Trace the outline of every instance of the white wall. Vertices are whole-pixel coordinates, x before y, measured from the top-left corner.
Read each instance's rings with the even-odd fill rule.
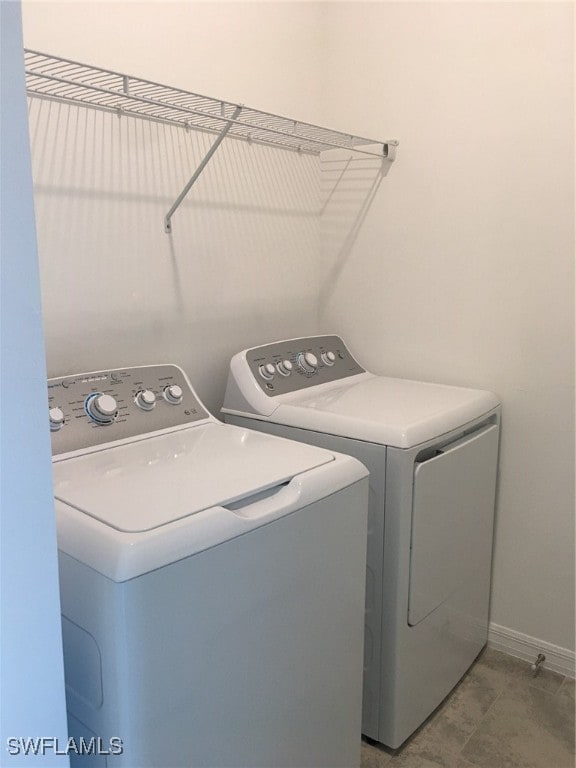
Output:
[[[552,3],[341,3],[332,5],[326,122],[339,122],[351,115],[368,135],[399,138],[398,160],[379,188],[353,246],[325,238],[324,262],[333,267],[324,291],[322,326],[343,333],[362,361],[377,372],[491,389],[503,399],[503,422],[492,606],[492,622],[567,649],[574,649],[574,183],[573,5]]]
[[[2,766],[68,766],[68,758],[55,755],[55,746],[46,744],[45,754],[24,756],[9,739],[51,737],[58,740],[61,752],[66,746],[67,737],[57,567],[56,537],[51,476],[49,428],[46,413],[45,365],[35,233],[33,195],[27,129],[20,6],[19,2],[0,2],[1,61],[0,156],[1,199],[0,226],[1,279],[0,442],[0,564],[1,568],[0,633],[1,648],[0,749]]]
[[[369,136],[400,139],[398,160],[383,180],[371,161],[351,163],[330,199],[319,231],[315,161],[228,142],[175,218],[172,242],[162,231],[161,220],[204,147],[181,131],[36,103],[32,107],[32,138],[49,370],[53,374],[93,367],[171,359],[186,367],[210,408],[220,406],[228,356],[238,348],[270,339],[321,330],[341,332],[365,364],[378,372],[490,388],[503,397],[504,415],[492,616],[495,623],[567,649],[574,649],[573,406],[573,160],[572,5],[541,3],[76,3],[25,3],[25,45]],[[342,167],[322,161],[320,176],[324,199],[337,182]]]

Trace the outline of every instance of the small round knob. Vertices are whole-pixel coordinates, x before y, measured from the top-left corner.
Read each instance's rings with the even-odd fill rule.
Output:
[[[283,359],[285,360],[280,361],[276,366],[277,371],[283,376],[289,376],[293,369],[293,365],[291,361],[287,359]]]
[[[56,431],[60,430],[63,425],[65,420],[65,416],[61,408],[57,407],[49,408],[49,415],[50,431]]]
[[[298,354],[297,359],[298,366],[306,373],[311,373],[315,371],[318,365],[318,360],[316,356],[311,352],[302,352]]]
[[[164,388],[163,393],[164,398],[169,404],[176,405],[181,403],[183,398],[183,391],[181,387],[176,384],[172,384],[174,385],[169,385]]]
[[[276,369],[272,363],[267,364],[259,366],[259,370],[260,376],[266,380],[272,379],[275,373]]]
[[[90,418],[97,423],[102,424],[109,424],[113,422],[117,413],[117,404],[115,398],[110,395],[99,393],[94,393],[85,400],[85,408]]]
[[[151,410],[155,407],[156,403],[156,396],[154,392],[150,390],[141,390],[136,394],[135,399],[136,405],[143,410],[147,411]]]
[[[321,357],[326,366],[333,366],[335,362],[336,358],[336,357],[335,353],[331,351],[327,351],[322,353]]]

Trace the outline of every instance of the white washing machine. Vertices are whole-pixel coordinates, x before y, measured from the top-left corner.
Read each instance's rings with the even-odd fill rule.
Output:
[[[377,376],[365,371],[338,336],[319,336],[278,342],[243,351],[232,358],[223,411],[228,422],[349,454],[361,460],[370,471],[363,710],[362,733],[392,748],[398,748],[433,711],[464,674],[487,641],[493,527],[500,413],[499,400],[490,392]]]
[[[212,417],[199,401],[184,373],[176,366],[164,365],[112,370],[52,379],[48,383],[58,537],[66,684],[70,734],[87,754],[73,757],[72,764],[126,768],[255,768],[326,768],[359,766],[360,741],[365,555],[368,479],[364,466],[350,457],[224,424]]]

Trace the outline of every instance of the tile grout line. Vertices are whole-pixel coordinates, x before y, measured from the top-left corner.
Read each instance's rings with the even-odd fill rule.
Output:
[[[557,695],[564,685],[567,676],[564,676],[561,682],[556,691],[550,691],[545,688],[535,685],[531,682],[528,683],[528,687],[542,692],[548,694],[554,698]]]
[[[472,731],[456,751],[452,753],[453,757],[462,761],[468,768],[478,768],[475,763],[462,753],[484,725],[491,714],[492,710],[509,691],[512,681],[518,681],[529,690],[538,691],[546,699],[551,701],[557,698],[561,691],[568,689],[569,683],[572,679],[567,676],[558,675],[561,679],[556,690],[552,691],[534,684],[534,680],[527,668],[513,674],[503,669],[492,668],[497,675],[496,684],[494,688],[495,697],[475,724]],[[387,752],[378,754],[378,758],[382,758],[382,768],[393,768],[397,755],[392,755]],[[466,674],[447,698],[447,703],[466,678]],[[436,713],[431,719],[431,725],[435,717],[440,713]]]
[[[564,687],[567,679],[567,676],[564,676],[562,681],[560,685],[556,691],[554,695],[555,696],[557,696]]]
[[[473,737],[492,709],[498,701],[507,688],[503,687],[498,693],[493,701],[477,723],[474,729],[463,744],[457,754],[460,758],[461,757],[469,762],[462,752]]]
[[[492,709],[497,703],[504,693],[508,689],[504,686],[498,693],[493,701],[480,719],[471,733],[461,747],[457,753],[457,756],[470,763],[467,757],[463,755],[463,751],[477,732],[480,727],[488,716]],[[530,681],[527,682],[527,686],[548,695],[552,698],[555,698],[564,685],[567,678],[565,675],[557,690],[553,693],[550,692],[536,686],[532,685]]]

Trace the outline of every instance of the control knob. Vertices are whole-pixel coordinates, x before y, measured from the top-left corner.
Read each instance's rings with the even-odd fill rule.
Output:
[[[285,359],[277,363],[276,368],[279,373],[283,376],[289,376],[293,369],[293,364],[289,359]]]
[[[50,431],[56,431],[60,430],[63,425],[65,420],[65,416],[61,408],[57,407],[53,407],[49,409],[49,415]]]
[[[265,364],[259,366],[259,372],[260,376],[266,380],[271,380],[275,374],[276,368],[272,363],[270,363],[263,365]]]
[[[144,389],[137,392],[135,399],[136,405],[143,410],[149,411],[153,409],[156,404],[156,396],[154,392],[148,389]]]
[[[306,373],[313,373],[317,368],[318,364],[318,360],[316,356],[311,352],[300,352],[297,356],[297,363],[299,368]]]
[[[117,404],[115,398],[106,394],[97,392],[88,396],[85,402],[85,408],[88,415],[93,421],[99,424],[106,425],[110,424],[115,420],[117,413]]]
[[[335,362],[336,358],[335,352],[331,351],[326,351],[321,354],[321,357],[325,365],[329,366],[333,366]]]
[[[181,403],[183,399],[183,391],[181,387],[177,384],[173,384],[165,387],[163,391],[163,395],[166,402],[172,405],[177,405]]]

